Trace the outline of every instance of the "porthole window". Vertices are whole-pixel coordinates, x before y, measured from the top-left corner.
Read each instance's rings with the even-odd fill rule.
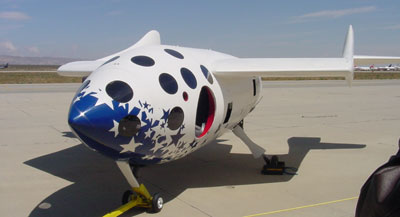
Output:
[[[164,49],[165,52],[179,59],[184,59],[184,56],[180,53],[174,50],[170,49]]]
[[[170,75],[166,73],[162,73],[159,77],[159,82],[163,90],[169,94],[174,94],[176,93],[178,89],[178,85],[175,79]]]
[[[183,96],[184,101],[188,101],[188,96],[187,92],[183,92],[182,96]]]
[[[210,72],[208,70],[205,66],[201,65],[200,66],[201,70],[206,78],[209,82],[211,84],[213,84],[213,79]]]
[[[116,56],[110,59],[104,63],[103,62],[102,66],[114,61],[118,59],[120,56]]]
[[[141,66],[148,67],[153,66],[155,63],[155,61],[151,58],[147,56],[136,56],[132,58],[131,57],[131,61],[136,64]]]
[[[119,135],[124,136],[131,137],[135,135],[140,130],[141,126],[141,122],[139,118],[137,116],[133,115],[129,115],[121,119],[121,120],[118,127],[118,131]]]
[[[168,125],[167,125],[169,129],[174,130],[178,129],[182,124],[184,120],[184,114],[183,110],[179,107],[174,107],[171,111],[168,117],[167,122]]]
[[[121,103],[125,103],[131,100],[133,96],[133,91],[131,87],[126,83],[122,81],[117,81],[119,80],[111,82],[106,86],[106,91],[109,96],[114,100]]]
[[[181,74],[185,82],[191,89],[195,89],[197,86],[197,82],[195,77],[191,71],[189,69],[185,68],[181,68]]]

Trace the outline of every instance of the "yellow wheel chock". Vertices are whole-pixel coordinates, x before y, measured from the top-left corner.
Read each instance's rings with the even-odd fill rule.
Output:
[[[146,188],[143,184],[140,184],[140,187],[131,189],[134,191],[126,191],[123,196],[123,205],[118,208],[115,210],[103,216],[104,217],[116,217],[121,215],[122,214],[135,207],[146,208],[155,213],[161,211],[161,210],[163,206],[163,198],[156,194],[152,196],[150,194]],[[136,195],[132,193],[135,191]]]

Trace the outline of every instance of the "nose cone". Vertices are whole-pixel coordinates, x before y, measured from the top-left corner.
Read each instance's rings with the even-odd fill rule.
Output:
[[[106,134],[113,125],[113,117],[109,114],[113,114],[111,110],[107,105],[103,104],[97,105],[100,99],[97,98],[91,95],[87,95],[83,97],[77,97],[72,103],[70,109],[68,118],[68,122],[70,126],[81,139],[84,140],[83,137],[87,137],[99,143],[103,143],[108,140]],[[92,146],[92,144],[87,144],[91,142],[84,141],[87,145]]]
[[[124,135],[124,130],[132,130],[131,121],[126,124],[122,124],[127,118],[134,119],[139,114],[139,109],[128,103],[123,105],[120,103],[113,100],[107,95],[103,89],[96,87],[91,87],[80,89],[71,104],[68,117],[68,122],[71,128],[76,135],[85,144],[91,148],[96,150],[107,156],[114,158],[127,157],[127,152],[123,157],[121,154],[122,149],[121,145],[128,144],[132,141],[134,135]]]
[[[89,120],[89,116],[93,116],[93,113],[95,109],[95,107],[90,105],[90,103],[88,103],[89,99],[83,99],[77,102],[76,102],[71,105],[68,118],[68,122],[71,127],[76,131],[80,132],[84,132],[88,130],[92,125],[91,122],[93,120]]]

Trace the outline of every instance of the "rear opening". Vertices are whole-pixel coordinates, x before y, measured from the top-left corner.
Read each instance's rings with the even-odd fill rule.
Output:
[[[199,138],[205,135],[211,127],[214,119],[215,113],[215,104],[214,97],[210,89],[209,88],[204,86],[201,90],[200,94],[196,113],[196,117],[195,134],[197,138]]]

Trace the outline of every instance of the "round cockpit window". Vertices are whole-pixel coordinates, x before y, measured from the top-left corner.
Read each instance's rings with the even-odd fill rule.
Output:
[[[131,87],[126,83],[122,81],[120,81],[116,80],[118,81],[113,81],[109,83],[106,87],[106,91],[109,96],[114,100],[121,103],[125,103],[131,100],[133,96],[133,91]]]
[[[118,127],[118,131],[119,135],[124,136],[131,137],[135,135],[140,130],[141,126],[141,122],[139,118],[137,116],[133,115],[130,115],[126,116],[122,119],[121,120]]]
[[[205,66],[201,65],[200,66],[201,70],[206,78],[209,82],[211,84],[213,84],[213,79],[210,72],[209,71]]]
[[[147,56],[136,56],[132,58],[131,57],[131,61],[136,64],[141,66],[148,67],[153,66],[155,63],[155,61],[151,58]]]
[[[171,111],[168,117],[167,122],[168,125],[167,125],[169,129],[174,130],[178,129],[182,124],[184,120],[184,114],[183,110],[179,107],[174,107]]]
[[[170,94],[174,94],[176,93],[178,89],[178,85],[175,79],[170,75],[166,73],[162,73],[159,77],[159,82],[161,86],[164,91]]]
[[[195,89],[197,86],[197,82],[195,77],[191,71],[189,69],[185,68],[181,68],[181,74],[185,82],[191,89]]]
[[[164,51],[173,56],[179,59],[184,59],[184,56],[180,53],[174,50],[170,49],[164,49]]]

